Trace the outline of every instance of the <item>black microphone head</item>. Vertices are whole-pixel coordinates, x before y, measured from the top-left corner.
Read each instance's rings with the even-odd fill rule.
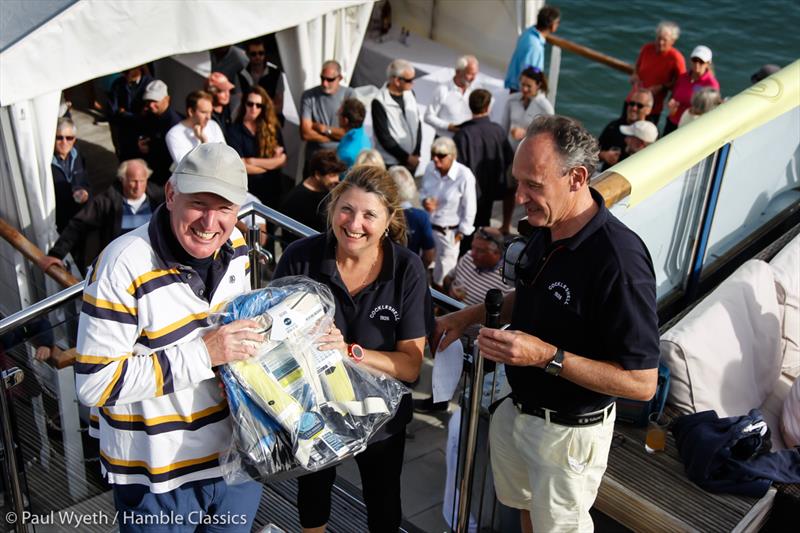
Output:
[[[504,297],[502,291],[496,288],[488,290],[485,296],[485,301],[484,301],[486,309],[490,311],[498,314],[502,306]]]

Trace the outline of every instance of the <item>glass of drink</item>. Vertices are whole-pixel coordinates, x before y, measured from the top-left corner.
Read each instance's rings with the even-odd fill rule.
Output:
[[[645,446],[646,453],[656,453],[664,450],[666,441],[666,433],[669,423],[669,419],[662,413],[652,413],[649,418]]]

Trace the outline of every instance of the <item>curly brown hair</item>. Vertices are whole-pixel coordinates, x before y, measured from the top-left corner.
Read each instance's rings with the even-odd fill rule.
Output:
[[[345,177],[330,193],[327,211],[328,228],[332,227],[332,219],[337,202],[344,193],[352,188],[358,188],[366,192],[376,194],[387,210],[389,219],[388,236],[391,240],[404,246],[407,241],[407,232],[405,214],[399,204],[397,186],[387,170],[375,166],[364,165],[352,167],[347,173]]]
[[[276,148],[278,147],[278,133],[280,129],[280,124],[278,120],[273,101],[262,87],[256,85],[244,96],[236,118],[236,122],[243,122],[246,106],[247,99],[250,94],[255,94],[261,97],[263,105],[261,111],[256,120],[256,132],[255,134],[258,146],[258,152],[257,157],[274,157]]]

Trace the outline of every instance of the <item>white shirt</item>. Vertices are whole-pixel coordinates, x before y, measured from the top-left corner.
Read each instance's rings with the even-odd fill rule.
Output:
[[[468,236],[475,230],[473,225],[476,212],[476,181],[471,169],[454,160],[448,174],[443,177],[435,167],[433,162],[429,162],[424,172],[420,194],[421,199],[434,198],[437,202],[437,208],[431,215],[431,221],[433,225],[445,227],[458,226],[458,232]]]
[[[185,126],[182,121],[174,125],[167,133],[165,140],[170,154],[175,164],[176,164],[189,152],[195,147],[201,144],[199,139],[194,134],[193,128]],[[224,135],[220,127],[215,121],[210,119],[204,128],[203,132],[209,143],[226,143]]]
[[[472,118],[472,114],[469,105],[469,97],[474,88],[474,84],[470,85],[462,94],[462,89],[456,85],[452,78],[445,83],[438,85],[435,90],[431,104],[427,108],[424,118],[425,122],[434,127],[438,136],[454,137],[454,133],[448,130],[449,124],[460,124]]]
[[[502,127],[507,131],[509,143],[515,151],[521,141],[516,141],[511,135],[509,130],[513,127],[518,127],[526,129],[535,118],[540,115],[554,115],[554,108],[543,92],[539,92],[535,97],[531,99],[527,107],[523,106],[521,93],[515,93],[509,96],[504,114]]]

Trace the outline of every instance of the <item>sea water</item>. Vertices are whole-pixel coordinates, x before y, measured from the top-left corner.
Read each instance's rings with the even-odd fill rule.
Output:
[[[662,20],[672,20],[681,27],[681,35],[675,46],[684,54],[688,66],[691,52],[695,46],[702,44],[712,49],[715,74],[720,83],[723,97],[735,96],[750,85],[750,76],[766,62],[785,66],[800,58],[800,3],[792,1],[764,0],[753,2],[738,0],[699,1],[691,0],[662,1],[656,0],[612,1],[572,0],[552,0],[562,11],[562,21],[556,35],[633,64],[642,45],[653,40],[656,25]],[[594,134],[599,135],[605,124],[619,115],[623,101],[630,87],[628,75],[563,50],[557,94],[556,112],[580,119]],[[548,45],[545,72],[549,69],[550,54]],[[663,114],[659,127],[664,128]]]

